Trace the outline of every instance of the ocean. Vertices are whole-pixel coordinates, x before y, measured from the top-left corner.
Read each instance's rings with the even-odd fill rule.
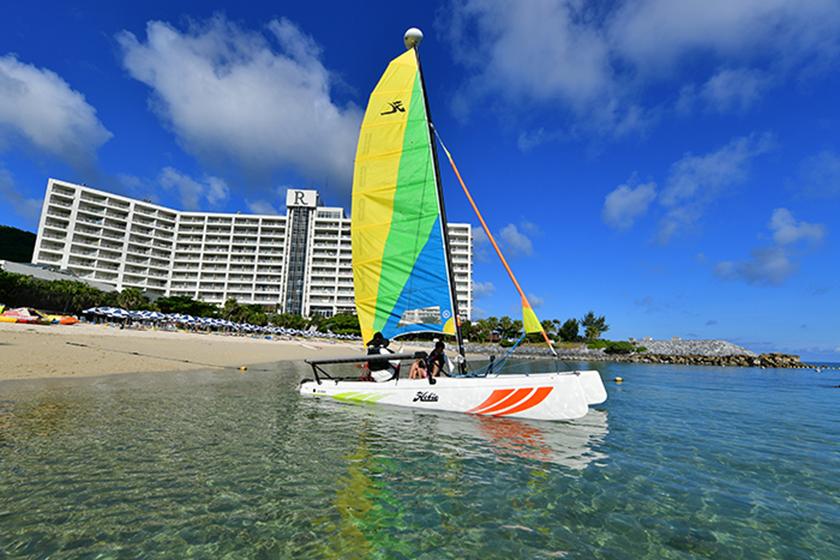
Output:
[[[309,372],[303,364],[285,362],[233,373],[216,371],[0,383],[0,557],[17,558],[482,558],[840,558],[840,387],[840,371],[803,371],[597,363],[568,365],[601,370],[610,398],[579,422],[542,423],[303,400],[297,396],[296,382]],[[540,364],[522,361],[518,368],[540,368]]]

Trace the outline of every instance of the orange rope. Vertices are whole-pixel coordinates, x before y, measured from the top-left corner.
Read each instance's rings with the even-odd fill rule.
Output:
[[[530,308],[531,307],[526,296],[502,252],[484,219],[465,183],[457,167],[451,154],[448,150],[435,129],[435,133],[465,194],[477,216],[487,236],[495,250],[514,285],[522,299],[523,304]],[[552,343],[544,329],[541,328],[541,332],[545,341],[555,356],[557,355]]]

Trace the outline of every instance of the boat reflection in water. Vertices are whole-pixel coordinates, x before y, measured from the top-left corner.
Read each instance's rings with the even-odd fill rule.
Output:
[[[421,449],[449,457],[466,458],[487,458],[501,461],[523,459],[539,461],[581,471],[594,461],[604,461],[608,456],[601,447],[608,433],[608,413],[604,410],[592,410],[583,418],[567,422],[543,422],[433,411],[413,411],[409,413],[388,407],[369,407],[325,401],[309,401],[305,403],[329,413],[341,415],[340,422],[366,426],[373,436],[392,441],[394,448]]]
[[[498,460],[527,459],[550,463],[576,470],[582,470],[594,461],[605,460],[608,454],[600,449],[608,432],[607,411],[591,410],[584,418],[568,422],[541,422],[482,416],[461,416],[440,414],[436,424],[439,434],[454,438],[467,437],[483,443],[482,453],[491,452]]]

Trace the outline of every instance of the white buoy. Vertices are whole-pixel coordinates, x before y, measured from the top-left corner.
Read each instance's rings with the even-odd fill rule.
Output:
[[[404,43],[407,49],[413,48],[419,45],[423,38],[423,34],[421,30],[415,27],[412,27],[405,32],[404,37]]]

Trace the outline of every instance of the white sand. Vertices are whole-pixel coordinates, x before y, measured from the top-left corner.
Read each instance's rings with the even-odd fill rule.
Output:
[[[336,342],[320,340],[269,340],[259,338],[150,330],[121,329],[103,325],[80,324],[71,326],[53,325],[32,325],[0,323],[0,380],[54,377],[78,377],[120,373],[179,371],[214,368],[237,368],[241,366],[287,360],[359,355],[361,349],[359,343]]]

